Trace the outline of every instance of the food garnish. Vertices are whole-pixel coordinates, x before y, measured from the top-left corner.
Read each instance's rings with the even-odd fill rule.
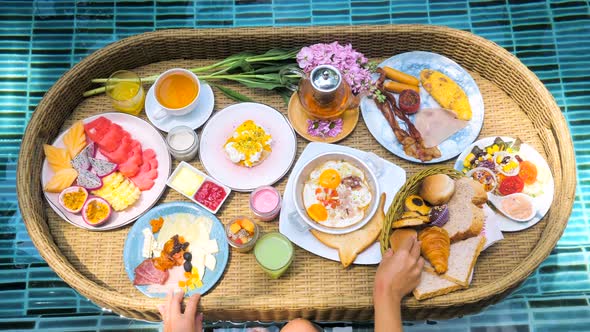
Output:
[[[420,97],[419,93],[413,90],[407,89],[408,90],[403,90],[400,94],[398,98],[399,108],[407,114],[414,114],[419,111],[420,103]]]
[[[247,167],[252,167],[262,162],[272,151],[271,147],[272,139],[271,135],[266,132],[265,129],[251,120],[247,120],[238,126],[231,137],[226,142],[224,146],[224,150],[229,159],[234,163]]]
[[[472,117],[472,112],[468,97],[460,86],[449,77],[438,71],[429,69],[421,70],[420,77],[421,83],[424,88],[438,103],[442,107],[451,110],[456,114],[458,119],[469,121]]]
[[[73,186],[63,190],[59,196],[59,201],[62,206],[69,212],[73,213],[77,213],[81,211],[88,197],[88,193],[86,189],[82,187],[78,186]]]

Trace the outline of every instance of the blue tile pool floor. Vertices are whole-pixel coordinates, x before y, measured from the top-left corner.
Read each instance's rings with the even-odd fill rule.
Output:
[[[0,324],[0,330],[79,331],[157,331],[159,325],[129,320],[105,311],[78,294],[60,279],[40,257],[28,235],[17,208],[15,187],[16,165],[20,142],[26,125],[42,96],[66,70],[92,52],[112,42],[128,36],[157,29],[181,27],[204,28],[252,26],[297,26],[418,23],[443,25],[472,32],[495,42],[514,54],[540,78],[554,96],[569,124],[575,147],[578,174],[575,206],[566,231],[551,255],[519,289],[503,301],[478,314],[446,321],[406,322],[406,331],[458,331],[473,332],[496,331],[590,331],[590,217],[590,110],[590,6],[588,1],[424,1],[296,0],[176,1],[38,1],[0,1]],[[371,331],[367,324],[355,324],[354,331]],[[341,330],[327,323],[328,331]],[[246,331],[244,326],[233,331]]]

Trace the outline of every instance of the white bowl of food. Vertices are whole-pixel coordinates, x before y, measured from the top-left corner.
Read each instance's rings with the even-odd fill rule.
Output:
[[[345,234],[356,230],[364,226],[373,216],[377,211],[380,191],[377,176],[378,171],[375,166],[369,159],[365,160],[343,152],[329,152],[317,156],[306,163],[295,176],[296,181],[293,194],[297,213],[306,228],[312,228],[321,232],[332,234]],[[294,222],[302,222],[298,220]]]

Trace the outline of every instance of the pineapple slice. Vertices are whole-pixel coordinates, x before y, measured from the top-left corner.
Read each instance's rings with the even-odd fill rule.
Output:
[[[99,196],[106,200],[115,211],[121,211],[134,204],[139,199],[141,192],[133,182],[126,178],[119,172],[115,172],[103,178],[103,185],[100,189],[92,191],[92,194]]]

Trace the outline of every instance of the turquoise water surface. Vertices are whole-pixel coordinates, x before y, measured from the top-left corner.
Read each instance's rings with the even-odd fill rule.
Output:
[[[42,96],[63,73],[90,53],[116,40],[143,32],[169,28],[205,28],[259,26],[296,26],[419,23],[443,25],[472,32],[495,42],[514,54],[540,78],[555,98],[569,124],[575,147],[578,175],[575,205],[567,229],[553,252],[519,289],[504,300],[479,314],[446,321],[407,322],[406,331],[590,331],[590,277],[589,273],[590,243],[590,135],[590,6],[588,1],[451,1],[259,0],[213,1],[60,1],[38,0],[34,1],[0,1],[0,324],[0,330],[79,331],[156,331],[159,325],[125,319],[101,309],[70,288],[44,262],[29,238],[17,207],[15,185],[17,156],[25,127]],[[365,324],[355,324],[355,331],[371,330]],[[324,324],[330,331],[335,324]]]

